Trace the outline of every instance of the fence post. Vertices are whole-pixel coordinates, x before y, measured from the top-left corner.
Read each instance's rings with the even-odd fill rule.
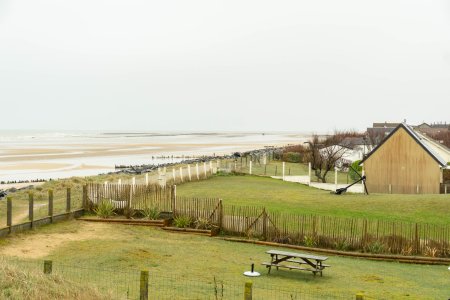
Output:
[[[148,293],[149,275],[149,271],[147,270],[142,270],[140,276],[140,300],[148,300]]]
[[[174,167],[172,170],[172,172],[174,184],[176,183],[176,172]]]
[[[34,196],[32,192],[29,192],[29,215],[30,227],[33,228],[34,214]]]
[[[263,237],[266,242],[267,240],[267,219],[268,219],[266,210],[267,209],[263,208]]]
[[[172,188],[172,212],[174,218],[176,215],[176,185],[173,185]]]
[[[252,283],[251,281],[247,281],[245,284],[244,295],[244,300],[252,300]]]
[[[147,174],[146,172],[145,177],[145,183],[148,187],[149,181],[148,172]]]
[[[335,169],[335,173],[334,171],[335,175],[334,173],[335,177],[335,190],[339,189],[338,188],[338,172],[336,168]]]
[[[308,164],[308,175],[309,179],[308,181],[308,185],[311,185],[311,180],[312,166],[310,161]]]
[[[252,172],[252,160],[250,160],[249,165],[249,173],[251,176]]]
[[[44,274],[51,274],[52,272],[52,260],[44,260]]]
[[[192,181],[191,171],[191,167],[189,163],[188,166],[188,175],[189,181]]]
[[[219,199],[219,231],[221,231],[223,226],[223,214],[224,216],[223,208],[222,199]]]
[[[418,223],[416,223],[415,226],[415,243],[414,241],[415,248],[414,246],[415,250],[415,254],[418,254],[420,250],[420,243],[419,234]]]
[[[363,293],[357,293],[355,299],[358,300],[364,300],[364,296]]]
[[[368,221],[369,220],[365,219],[363,221],[363,228],[362,245],[364,249],[367,245],[367,241]]]
[[[53,202],[54,198],[53,195],[53,191],[54,190],[50,189],[48,191],[48,216],[50,217],[50,221],[52,224],[53,220]]]
[[[196,172],[197,180],[199,180],[199,166],[197,162],[196,164]]]
[[[183,180],[183,176],[182,167],[180,167],[180,170],[179,168],[181,182],[185,181]]]
[[[9,227],[9,231],[11,234],[12,218],[12,199],[11,197],[7,197],[7,227]]]
[[[70,213],[71,209],[71,188],[69,187],[67,188],[66,205],[66,212],[69,213]]]
[[[133,197],[133,185],[132,185],[128,187],[129,189],[129,194],[128,192],[129,196],[128,203],[127,202],[128,206],[127,207],[129,215],[129,218],[131,218],[132,203]],[[128,219],[128,216],[127,217]]]
[[[207,177],[207,173],[206,162],[203,163],[204,174],[205,180]]]
[[[282,179],[284,182],[285,178],[285,162],[282,162]]]
[[[88,211],[88,200],[87,193],[88,195],[87,190],[87,185],[83,185],[83,189],[82,204],[84,210],[87,211]]]

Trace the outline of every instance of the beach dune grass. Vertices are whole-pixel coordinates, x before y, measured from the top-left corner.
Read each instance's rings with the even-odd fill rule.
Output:
[[[10,260],[0,259],[0,299],[7,299],[61,299],[114,299],[114,296],[108,292],[100,291],[88,283],[75,282],[67,279],[60,275],[46,274],[36,269],[24,269],[23,265],[19,262]]]

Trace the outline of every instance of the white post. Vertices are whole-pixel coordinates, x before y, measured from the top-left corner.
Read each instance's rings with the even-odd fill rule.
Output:
[[[121,179],[119,177],[118,181],[118,185],[121,185],[122,183]]]
[[[176,172],[174,167],[172,170],[172,173],[174,182],[175,184],[176,176]]]
[[[265,152],[263,155],[263,164],[266,165],[267,163],[267,155]]]
[[[199,180],[199,166],[197,162],[196,164],[196,170],[197,180]]]
[[[308,185],[312,184],[311,183],[311,173],[312,169],[311,162],[309,162],[308,165],[308,171],[309,181]]]
[[[335,169],[335,190],[339,189],[338,188],[338,178],[337,175],[338,177],[338,172],[336,168]]]
[[[213,173],[213,166],[212,161],[209,161],[209,170],[212,175]]]
[[[132,190],[133,194],[135,190],[135,183],[136,185],[135,177],[132,177]]]
[[[250,159],[249,168],[249,173],[251,176],[252,172],[252,162]]]
[[[180,167],[180,177],[182,183],[183,181],[183,176],[182,167]]]
[[[149,184],[149,180],[148,173],[146,173],[145,176],[145,184],[148,185]]]
[[[190,182],[191,180],[191,169],[189,164],[188,166],[188,176]]]
[[[203,165],[205,180],[207,176],[207,173],[206,162],[205,161]]]
[[[108,182],[106,181],[104,182],[105,188],[107,186]]]
[[[285,178],[285,162],[282,162],[282,179],[284,182]]]

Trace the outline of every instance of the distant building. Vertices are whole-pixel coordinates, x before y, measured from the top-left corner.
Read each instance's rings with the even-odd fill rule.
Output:
[[[426,123],[423,123],[414,127],[414,129],[431,136],[450,131],[450,124],[444,123],[435,123],[430,125]]]
[[[369,138],[372,145],[376,145],[380,143],[385,137],[397,127],[400,123],[391,123],[385,122],[383,123],[373,123],[372,127],[367,128],[367,134]]]
[[[324,148],[320,149],[320,154],[325,157],[331,153],[341,156],[339,160],[337,160],[335,165],[338,169],[342,170],[346,170],[347,168],[346,166],[358,160],[362,160],[364,156],[370,152],[370,149],[368,145],[365,137],[345,137],[338,145],[334,145]]]
[[[411,194],[419,193],[424,194],[435,194],[440,193],[444,176],[444,172],[449,172],[447,164],[450,160],[450,149],[415,130],[411,127],[403,123],[401,123],[394,128],[364,159],[362,163],[366,177],[366,182],[369,192],[380,193],[388,193]]]

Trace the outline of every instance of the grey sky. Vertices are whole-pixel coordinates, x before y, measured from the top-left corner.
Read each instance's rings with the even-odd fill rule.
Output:
[[[363,129],[375,121],[399,121],[406,118],[409,123],[428,121],[449,121],[450,95],[450,1],[334,1],[116,1],[79,0],[75,1],[0,1],[0,81],[1,129],[37,129],[212,130],[239,130],[316,132],[350,128]]]

